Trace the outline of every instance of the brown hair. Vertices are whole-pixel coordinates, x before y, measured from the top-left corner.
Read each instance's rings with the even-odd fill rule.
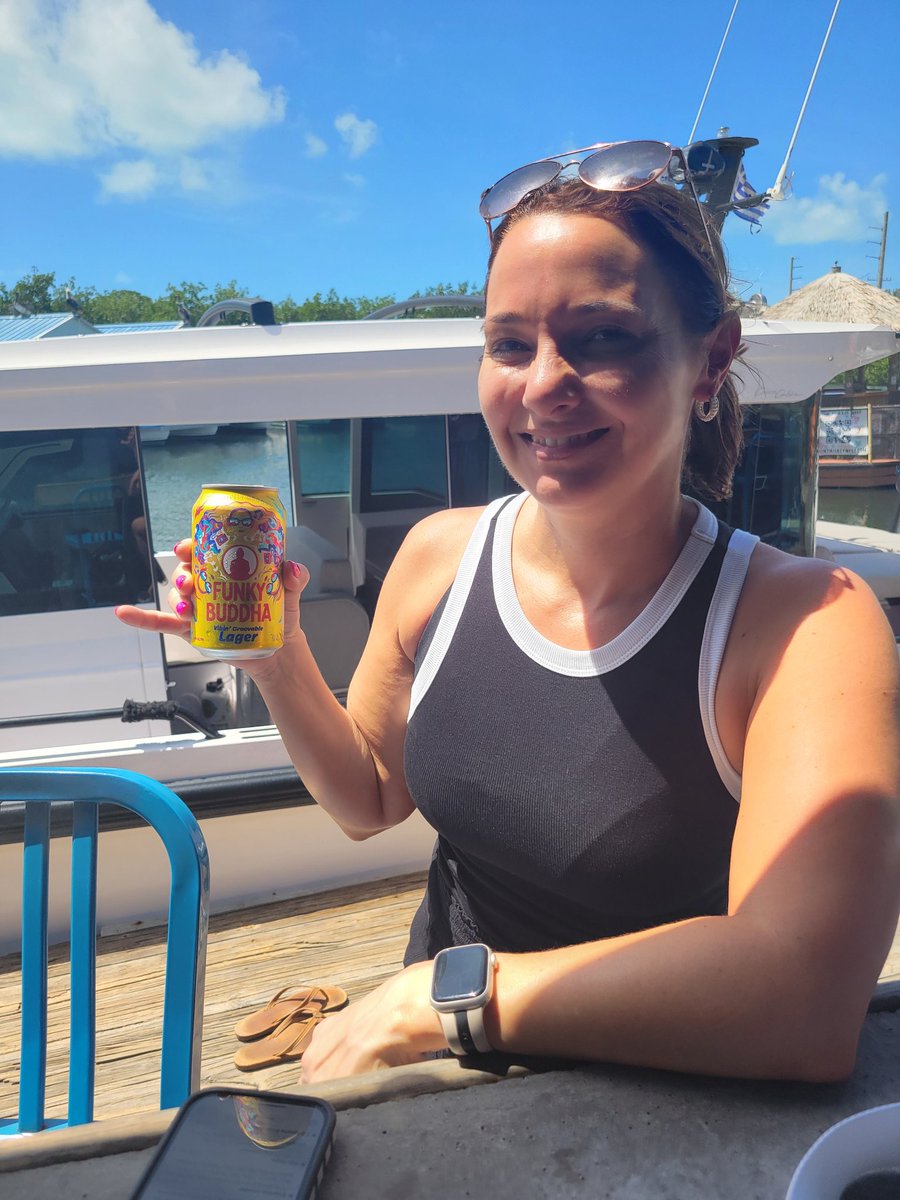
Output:
[[[690,192],[656,182],[631,192],[600,192],[584,184],[576,177],[561,177],[527,195],[502,221],[494,232],[487,272],[486,292],[496,254],[510,228],[525,217],[545,213],[597,216],[620,225],[650,251],[667,279],[686,332],[700,336],[710,332],[726,313],[737,311],[737,303],[723,284],[727,271],[722,244],[715,230],[710,224],[711,249],[699,211]],[[714,500],[726,499],[731,493],[733,475],[743,448],[742,422],[735,379],[730,371],[719,391],[719,415],[711,422],[702,422],[693,415],[688,428],[682,472],[683,484],[696,494]]]

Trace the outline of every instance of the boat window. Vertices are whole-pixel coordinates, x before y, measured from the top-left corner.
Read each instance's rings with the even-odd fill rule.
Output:
[[[448,417],[448,436],[450,471],[450,503],[452,507],[478,506],[498,497],[520,491],[520,487],[508,474],[499,459],[482,416],[478,414],[456,414]]]
[[[305,499],[329,495],[347,495],[350,489],[350,419],[325,419],[321,420],[302,420],[296,422],[301,494]]]
[[[210,425],[146,427],[141,430],[141,444],[154,552],[170,552],[174,543],[190,534],[192,509],[203,485],[208,483],[257,484],[276,488],[289,516],[293,520],[285,425],[283,421]]]
[[[134,429],[0,432],[0,615],[17,615],[115,605],[147,599],[152,584],[145,509]]]
[[[803,555],[813,555],[815,546],[816,465],[815,461],[816,397],[800,403],[748,406],[742,409],[745,447],[734,481],[732,498],[720,504],[704,502],[728,524],[755,533],[765,542],[788,552]]]
[[[448,502],[448,476],[446,422],[444,416],[419,416],[415,417],[371,418],[362,420],[361,441],[361,487],[360,512],[365,513],[447,506]]]

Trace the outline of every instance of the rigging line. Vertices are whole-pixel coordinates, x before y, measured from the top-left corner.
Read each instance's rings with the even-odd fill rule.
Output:
[[[806,109],[830,35],[841,1],[836,0],[834,7],[804,99],[797,121],[788,146],[784,161],[778,173],[774,184],[768,192],[769,197],[776,200],[785,200],[784,189],[784,183],[788,168],[790,159]]]
[[[690,145],[693,140],[715,74],[740,0],[735,0],[714,64],[701,101],[699,109],[686,145]]]

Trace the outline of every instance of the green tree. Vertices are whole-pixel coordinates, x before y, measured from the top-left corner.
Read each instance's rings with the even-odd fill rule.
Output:
[[[173,321],[183,319],[186,312],[195,324],[211,305],[227,299],[248,299],[252,294],[235,280],[209,287],[203,282],[170,283],[162,295],[155,298],[133,289],[114,289],[101,293],[92,287],[78,287],[73,278],[58,283],[54,272],[41,273],[35,268],[11,287],[0,282],[0,310],[8,312],[13,299],[36,312],[67,312],[66,295],[67,288],[81,306],[84,318],[94,324],[114,324],[153,321]],[[304,300],[296,300],[290,295],[274,304],[276,319],[279,323],[356,320],[397,302],[393,295],[342,297],[332,288],[325,294],[318,292]],[[480,290],[477,285],[465,281],[457,284],[439,283],[414,293],[412,298],[476,294]],[[472,306],[419,308],[410,312],[414,318],[472,316]],[[250,318],[244,313],[228,313],[220,320],[226,324],[246,324]]]
[[[57,283],[55,273],[40,273],[35,266],[31,273],[24,276],[10,287],[0,282],[0,305],[8,312],[10,305],[15,301],[30,309],[35,314],[69,311],[66,302],[66,289],[81,303],[94,297],[96,293],[94,288],[77,289],[73,278]]]
[[[148,296],[134,290],[116,289],[105,293],[97,293],[85,301],[79,296],[86,320],[97,325],[156,321],[154,310],[154,301]]]
[[[477,284],[466,281],[455,284],[442,283],[428,287],[422,292],[415,292],[412,298],[426,298],[430,296],[450,296],[481,295],[482,290]],[[432,318],[471,317],[476,310],[472,306],[461,305],[459,306],[446,306],[431,308],[416,308],[412,315],[417,318]]]
[[[275,305],[276,319],[281,323],[350,320],[359,319],[385,305],[393,303],[393,297],[358,298],[340,297],[332,288],[325,296],[318,292],[305,301],[296,301],[290,296]]]

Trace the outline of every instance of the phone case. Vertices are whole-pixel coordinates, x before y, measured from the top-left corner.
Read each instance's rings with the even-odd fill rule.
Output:
[[[295,1194],[295,1200],[314,1200],[324,1177],[324,1173],[332,1153],[336,1118],[335,1109],[325,1101],[315,1097],[242,1088],[213,1086],[199,1090],[191,1094],[179,1109],[159,1143],[153,1156],[141,1176],[130,1200],[141,1200],[145,1186],[152,1182],[151,1177],[156,1165],[165,1154],[169,1145],[175,1138],[186,1113],[207,1095],[239,1097],[244,1096],[254,1099],[317,1108],[324,1116],[324,1128],[317,1144],[307,1185]]]

